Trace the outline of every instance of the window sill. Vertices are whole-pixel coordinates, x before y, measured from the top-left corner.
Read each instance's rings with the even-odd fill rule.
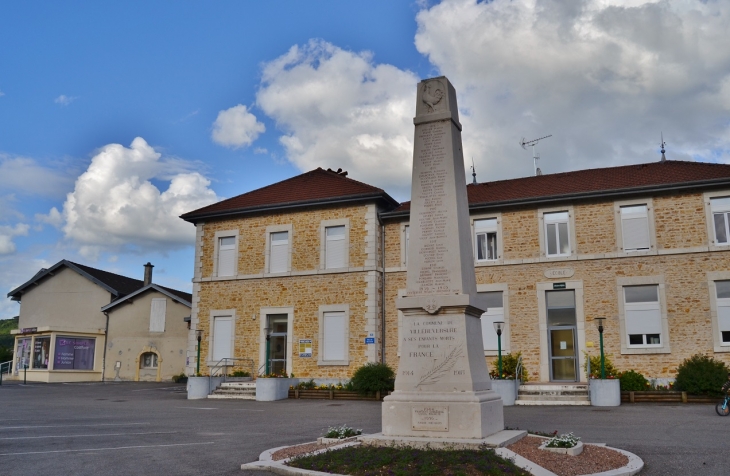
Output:
[[[317,363],[318,366],[349,366],[351,361],[347,360],[327,361],[319,360]]]
[[[669,346],[664,346],[660,347],[632,347],[628,348],[626,347],[622,347],[621,352],[622,355],[629,355],[652,354],[670,354],[671,352]]]

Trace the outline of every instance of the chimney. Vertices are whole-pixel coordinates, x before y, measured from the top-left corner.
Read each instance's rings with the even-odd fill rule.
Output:
[[[144,265],[145,270],[144,271],[144,286],[146,286],[152,283],[152,269],[154,266],[149,261],[148,263]]]

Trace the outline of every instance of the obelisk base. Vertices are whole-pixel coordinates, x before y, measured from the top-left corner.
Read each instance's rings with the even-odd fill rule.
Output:
[[[384,399],[382,406],[382,435],[389,436],[443,438],[465,438],[482,439],[504,430],[503,403],[499,395],[491,390],[476,392],[395,392]]]

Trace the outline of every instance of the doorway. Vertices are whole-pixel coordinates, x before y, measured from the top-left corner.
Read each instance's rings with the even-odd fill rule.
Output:
[[[287,354],[287,338],[288,318],[288,314],[272,314],[267,315],[266,356],[266,374],[286,374]]]
[[[578,354],[576,334],[577,320],[576,313],[575,290],[563,290],[559,291],[546,291],[546,300],[550,381],[573,382],[578,381]]]

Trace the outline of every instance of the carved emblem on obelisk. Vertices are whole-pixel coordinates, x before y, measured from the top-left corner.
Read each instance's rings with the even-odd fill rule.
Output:
[[[427,113],[432,113],[444,109],[444,103],[443,99],[445,92],[445,88],[442,82],[438,80],[434,80],[424,83],[423,88],[422,101],[427,105]]]
[[[429,298],[426,303],[426,305],[422,308],[425,310],[430,314],[434,314],[437,313],[440,308],[435,298]]]

